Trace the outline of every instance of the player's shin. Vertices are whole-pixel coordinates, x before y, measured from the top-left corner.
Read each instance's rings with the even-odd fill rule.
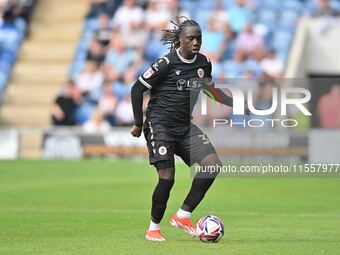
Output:
[[[211,166],[214,166],[215,170],[206,172],[206,171],[197,173],[193,180],[191,188],[181,207],[181,209],[188,212],[192,212],[199,204],[202,200],[209,189],[218,175],[220,171],[222,165],[216,154],[212,154],[207,156],[204,160],[201,161],[200,165],[207,169]]]
[[[159,178],[159,181],[154,190],[152,198],[152,202],[151,219],[153,223],[159,224],[162,219],[164,215],[171,189],[174,183],[174,180],[170,180]]]

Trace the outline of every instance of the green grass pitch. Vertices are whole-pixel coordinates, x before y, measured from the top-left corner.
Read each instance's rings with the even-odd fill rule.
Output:
[[[196,222],[202,215],[215,214],[225,222],[225,236],[218,244],[205,244],[170,226],[168,220],[170,216],[181,204],[191,184],[188,169],[183,165],[179,165],[176,174],[176,180],[162,225],[162,231],[167,241],[162,243],[149,242],[144,240],[145,231],[148,225],[151,196],[157,178],[155,170],[144,162],[87,160],[79,161],[0,161],[0,254],[80,254],[149,255],[226,254],[277,255],[297,254],[301,255],[340,254],[340,180],[292,179],[218,179],[194,214],[192,219]]]

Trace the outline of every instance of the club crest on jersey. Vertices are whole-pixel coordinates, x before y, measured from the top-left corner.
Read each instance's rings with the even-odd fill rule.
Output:
[[[183,91],[186,84],[186,80],[182,79],[178,80],[176,84],[179,91]]]
[[[151,66],[143,75],[143,78],[147,79],[151,77],[155,72]]]
[[[204,76],[204,70],[201,68],[200,67],[197,71],[197,73],[199,77],[199,78],[203,78]]]
[[[158,153],[163,156],[167,153],[167,150],[165,146],[161,146],[158,150]]]

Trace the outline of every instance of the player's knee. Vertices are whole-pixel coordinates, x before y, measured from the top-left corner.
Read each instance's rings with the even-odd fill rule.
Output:
[[[199,164],[207,169],[211,169],[209,171],[205,171],[205,175],[208,175],[208,178],[215,178],[221,171],[222,167],[222,163],[218,157],[216,153],[214,153],[207,155]]]
[[[175,169],[173,168],[165,168],[167,169],[162,169],[158,170],[158,174],[160,179],[170,180],[174,180],[175,174]]]
[[[212,153],[214,154],[210,154],[205,157],[200,163],[200,165],[205,166],[222,166],[222,164],[216,153]]]

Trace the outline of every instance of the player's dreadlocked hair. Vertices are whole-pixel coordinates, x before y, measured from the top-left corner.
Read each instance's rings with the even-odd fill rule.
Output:
[[[190,26],[195,26],[200,27],[200,25],[194,20],[190,20],[184,16],[176,17],[179,19],[178,20],[182,18],[186,19],[185,21],[177,23],[173,21],[170,22],[175,25],[173,29],[166,29],[162,31],[164,31],[164,35],[162,39],[161,40],[163,43],[163,45],[168,44],[170,44],[170,51],[176,50],[176,49],[180,47],[180,43],[179,39],[180,35],[185,27]]]

